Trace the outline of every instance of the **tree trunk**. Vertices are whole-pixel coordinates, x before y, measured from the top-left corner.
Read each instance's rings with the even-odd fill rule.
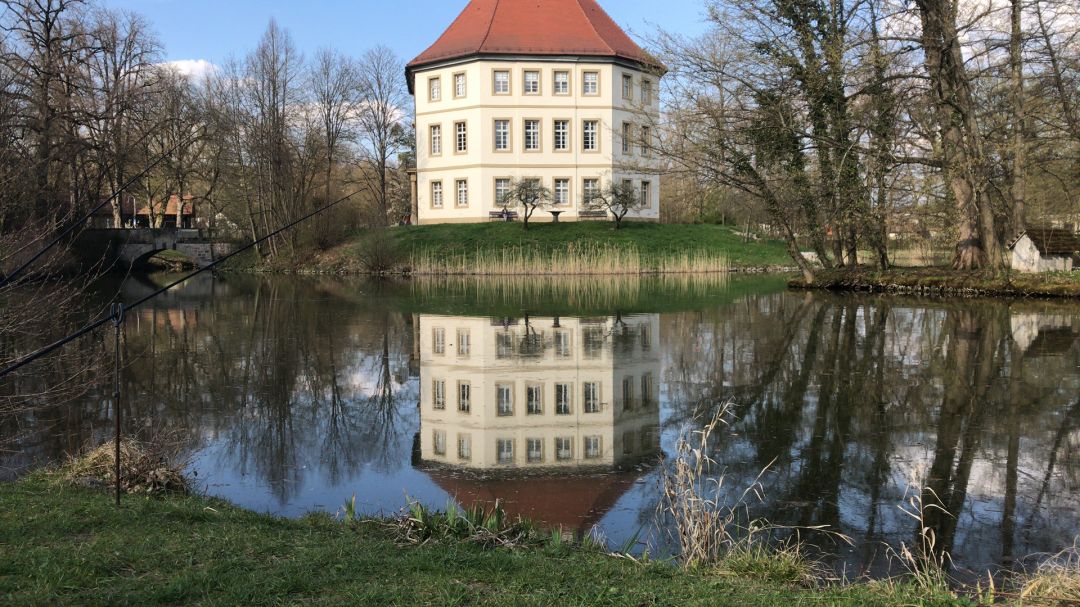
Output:
[[[954,4],[949,0],[915,0],[920,12],[925,66],[929,75],[935,108],[935,117],[940,134],[941,155],[944,162],[946,177],[958,214],[959,234],[953,265],[956,269],[969,270],[987,267],[999,269],[1003,261],[990,197],[987,191],[989,176],[984,148],[976,120],[970,80],[966,72],[957,28]]]
[[[1012,236],[1018,235],[1026,229],[1026,143],[1024,131],[1026,119],[1026,107],[1024,89],[1022,41],[1022,9],[1021,0],[1011,0],[1010,66],[1012,74],[1012,140],[1012,165],[1010,191],[1012,202]]]

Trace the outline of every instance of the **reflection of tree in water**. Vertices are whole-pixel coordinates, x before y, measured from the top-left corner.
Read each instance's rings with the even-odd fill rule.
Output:
[[[143,422],[187,431],[217,446],[218,465],[237,473],[256,477],[282,503],[292,500],[303,485],[305,474],[320,467],[334,484],[369,464],[383,471],[403,463],[392,453],[403,441],[397,420],[404,405],[399,395],[405,384],[410,337],[408,323],[400,314],[367,308],[332,297],[312,297],[307,284],[290,281],[260,281],[248,290],[224,298],[211,298],[192,307],[169,308],[167,300],[160,308],[151,310],[128,332],[132,365],[126,376],[126,393],[139,395],[125,400],[132,408],[132,426]]]
[[[787,525],[829,525],[864,540],[858,548],[863,563],[882,551],[879,541],[912,542],[912,525],[896,513],[909,483],[928,488],[922,498],[932,504],[934,494],[952,515],[932,514],[927,521],[937,532],[938,548],[951,550],[960,562],[992,555],[1007,563],[1011,554],[1055,549],[1080,520],[1062,484],[1062,474],[1075,474],[1079,462],[1071,461],[1068,473],[1052,473],[1057,452],[1067,443],[1069,414],[1077,388],[1078,347],[1032,366],[1023,366],[1032,353],[1010,351],[1009,306],[998,303],[933,303],[850,296],[830,297],[787,294],[746,298],[740,314],[699,312],[665,317],[664,336],[668,344],[666,377],[673,413],[667,421],[669,436],[691,427],[692,412],[732,398],[739,408],[729,436],[713,454],[727,472],[729,487],[742,489],[773,459],[776,463],[765,479],[765,501],[753,513]],[[1030,523],[1052,509],[1039,501],[1042,492],[1034,480],[1046,468],[1046,495],[1065,517]]]

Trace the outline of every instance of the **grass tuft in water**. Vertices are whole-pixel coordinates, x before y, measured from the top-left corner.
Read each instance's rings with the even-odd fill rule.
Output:
[[[400,537],[409,544],[422,544],[428,542],[452,541],[472,543],[487,547],[518,548],[561,544],[562,532],[558,529],[549,536],[541,532],[529,521],[520,517],[509,517],[499,500],[488,509],[480,505],[472,508],[462,509],[452,502],[448,503],[445,511],[437,511],[429,508],[417,501],[409,499],[407,514],[397,521],[396,528]]]
[[[761,479],[770,467],[763,469],[755,480],[732,500],[726,498],[725,476],[710,455],[719,437],[719,430],[727,426],[734,405],[730,401],[717,408],[697,429],[685,434],[678,440],[674,457],[662,468],[662,498],[658,508],[659,515],[669,520],[679,549],[679,561],[688,568],[708,567],[724,575],[746,576],[786,584],[809,585],[821,579],[825,570],[819,563],[805,554],[798,542],[776,542],[775,537],[778,532],[793,529],[771,525],[766,520],[749,518],[748,507],[750,500],[763,500]],[[821,526],[802,529],[824,532],[839,540],[850,544],[850,539],[838,533],[828,532]]]

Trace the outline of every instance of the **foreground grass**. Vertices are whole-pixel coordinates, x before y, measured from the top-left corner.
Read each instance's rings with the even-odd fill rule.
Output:
[[[780,605],[956,605],[947,596],[929,597],[906,585],[868,584],[817,590],[786,586],[776,582],[742,578],[703,569],[685,571],[663,564],[642,564],[579,548],[553,547],[525,550],[487,549],[467,543],[432,543],[416,546],[400,546],[389,526],[378,523],[343,524],[317,515],[296,522],[248,512],[214,500],[196,497],[151,498],[126,495],[122,509],[116,510],[105,493],[59,486],[40,476],[0,487],[0,596],[4,605],[285,605]]]
[[[1009,272],[997,274],[960,271],[940,267],[896,269],[881,271],[862,268],[855,270],[830,270],[817,272],[813,287],[834,290],[852,290],[886,292],[908,292],[957,296],[987,296],[1060,297],[1073,298],[1080,297],[1080,272],[1027,274]],[[808,287],[799,277],[790,282],[793,287]]]
[[[520,223],[493,222],[478,224],[453,224],[394,228],[390,229],[391,243],[402,261],[433,254],[446,258],[480,259],[505,254],[524,254],[537,257],[549,257],[566,252],[571,246],[635,250],[646,264],[689,254],[723,258],[735,269],[788,267],[792,265],[782,241],[762,240],[746,243],[731,227],[712,225],[674,225],[643,223],[628,223],[619,231],[607,222],[571,222],[556,224],[534,224],[526,232]],[[282,260],[269,269],[315,270],[327,272],[362,273],[360,259],[371,246],[372,233],[360,232],[338,247],[296,260]]]

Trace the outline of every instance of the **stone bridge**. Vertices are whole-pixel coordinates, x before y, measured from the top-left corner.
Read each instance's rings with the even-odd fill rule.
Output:
[[[204,267],[237,249],[236,243],[218,238],[213,238],[209,230],[164,228],[160,229],[135,228],[137,229],[95,229],[85,230],[79,237],[79,246],[109,253],[111,257],[126,266],[144,261],[156,254],[168,250],[176,251],[188,257],[198,267]]]

